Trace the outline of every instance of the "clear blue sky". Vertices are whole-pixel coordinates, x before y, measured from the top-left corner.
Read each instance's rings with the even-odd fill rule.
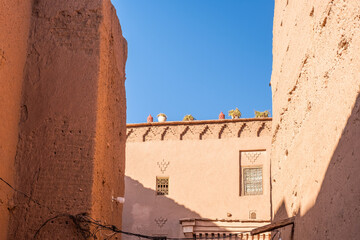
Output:
[[[146,118],[150,113],[156,120],[156,115],[161,112],[168,116],[168,121],[179,121],[187,114],[192,114],[197,120],[216,119],[222,110],[228,119],[228,111],[237,107],[245,118],[254,116],[254,110],[271,110],[271,89],[269,85],[272,66],[272,28],[274,4],[274,0],[113,0],[122,28],[124,37],[128,40],[128,59],[126,67],[127,123],[133,123],[146,122]]]

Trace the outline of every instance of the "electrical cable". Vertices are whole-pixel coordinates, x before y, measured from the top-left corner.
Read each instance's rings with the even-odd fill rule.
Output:
[[[20,193],[26,197],[33,202],[40,206],[42,205],[37,201],[35,200],[31,197],[25,193],[16,189],[6,181],[2,178],[0,176],[0,180],[10,187],[10,188],[16,192]]]
[[[119,229],[114,225],[107,225],[101,224],[101,221],[91,218],[88,213],[82,213],[75,215],[70,214],[66,213],[61,213],[57,215],[48,219],[38,228],[33,237],[34,240],[38,237],[42,229],[51,221],[59,218],[64,217],[71,219],[80,233],[84,239],[89,239],[87,238],[92,237],[97,240],[96,233],[102,230],[107,230],[112,232],[107,239],[109,240],[117,234],[119,233],[146,239],[157,240],[200,240],[204,239],[209,240],[226,238],[226,236],[211,236],[187,238],[175,238],[159,237],[151,236],[123,231]],[[34,199],[27,194],[15,188],[10,184],[2,178],[0,176],[0,180],[6,184],[9,187],[16,192],[20,193],[27,198],[41,207],[46,207],[51,213],[55,213],[56,211],[42,204],[38,201]],[[92,233],[88,228],[82,226],[83,222],[84,223],[90,224],[98,228]],[[251,233],[248,231],[245,232],[231,233],[233,235]],[[273,239],[278,232],[271,238]]]

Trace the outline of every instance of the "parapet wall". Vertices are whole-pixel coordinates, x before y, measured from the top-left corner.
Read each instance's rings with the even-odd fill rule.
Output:
[[[217,139],[232,138],[268,136],[271,132],[271,118],[260,118],[258,119],[245,119],[223,120],[211,120],[199,121],[177,122],[152,123],[138,124],[127,124],[127,142],[165,141],[170,140],[194,140]]]

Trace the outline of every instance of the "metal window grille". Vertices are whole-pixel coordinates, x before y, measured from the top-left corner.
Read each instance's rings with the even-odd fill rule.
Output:
[[[262,178],[262,169],[261,167],[259,168],[243,168],[244,195],[260,195],[263,193]]]
[[[169,178],[167,177],[156,177],[156,189],[157,195],[168,195],[169,191]]]

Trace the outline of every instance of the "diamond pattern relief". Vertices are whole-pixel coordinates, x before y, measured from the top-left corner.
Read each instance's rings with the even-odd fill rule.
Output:
[[[244,153],[247,158],[251,163],[255,163],[255,162],[261,154],[261,152],[248,152]]]
[[[159,228],[162,228],[165,224],[167,222],[167,218],[159,217],[157,218],[154,219],[154,220],[156,224],[157,224]]]

